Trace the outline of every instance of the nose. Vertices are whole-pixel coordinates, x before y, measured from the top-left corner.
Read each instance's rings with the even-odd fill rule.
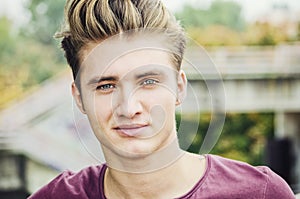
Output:
[[[138,94],[137,90],[128,88],[121,89],[116,92],[114,97],[116,106],[115,107],[115,114],[119,117],[124,117],[128,119],[131,119],[135,117],[136,116],[141,114],[143,109],[141,102],[141,100]]]

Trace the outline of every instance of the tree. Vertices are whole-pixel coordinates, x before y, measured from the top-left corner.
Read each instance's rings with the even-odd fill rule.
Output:
[[[14,39],[11,35],[10,31],[11,29],[10,21],[7,18],[4,17],[0,18],[0,59],[2,63],[5,58],[13,53],[15,44]]]
[[[230,28],[234,30],[239,31],[244,30],[246,24],[244,18],[241,13],[241,6],[237,3],[232,1],[228,1],[214,0],[208,10],[195,7],[187,3],[180,12],[176,13],[176,17],[181,20],[185,27],[199,27],[204,28],[211,25],[222,25]]]
[[[36,86],[40,83],[49,78],[66,67],[64,63],[60,61],[56,55],[56,51],[57,47],[43,44],[34,39],[27,37],[25,38],[17,34],[11,34],[11,22],[6,18],[0,18],[0,91],[1,95],[0,100],[0,109],[4,108],[10,101],[20,97],[29,89]]]
[[[24,28],[24,32],[25,32],[27,36],[31,36],[43,43],[43,44],[50,45],[56,44],[56,42],[53,38],[53,36],[57,30],[61,27],[63,20],[63,16],[65,1],[63,0],[29,0],[26,6],[28,10],[29,10],[31,14],[31,18],[29,24]]]
[[[230,158],[247,162],[254,165],[262,164],[264,160],[264,147],[268,139],[273,137],[274,128],[273,124],[274,118],[274,113],[252,113],[248,114],[227,114],[221,135],[218,140],[218,141],[210,153],[220,155],[224,157]],[[187,126],[194,126],[198,125],[198,130],[196,134],[186,129],[181,129],[185,131],[179,133],[179,143],[184,146],[190,144],[189,148],[187,150],[191,152],[198,153],[210,124],[211,120],[211,114],[201,114],[200,117],[193,115],[189,116],[185,115],[186,120],[182,120],[182,115],[176,115],[177,125],[177,130],[181,123]],[[193,118],[201,118],[200,121],[197,121]]]
[[[212,24],[225,25],[223,26],[229,27],[234,30],[240,31],[245,29],[245,22],[244,18],[241,13],[241,7],[238,3],[231,1],[224,1],[218,0],[213,2],[210,8],[210,14],[212,22]]]
[[[297,40],[300,41],[300,21],[298,21],[297,32]]]
[[[266,22],[256,22],[256,23],[249,25],[246,32],[245,33],[244,38],[244,42],[248,45],[259,45],[263,46],[270,45],[275,45],[282,42],[290,40],[287,33],[286,28],[279,27],[273,26],[270,23]]]

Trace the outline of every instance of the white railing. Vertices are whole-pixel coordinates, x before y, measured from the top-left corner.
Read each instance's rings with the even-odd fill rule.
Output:
[[[271,74],[300,76],[300,44],[294,44],[292,45],[285,45],[262,47],[247,47],[243,46],[239,47],[228,47],[208,48],[204,49],[199,47],[194,47],[188,48],[183,65],[184,70],[190,74],[198,73],[195,68],[202,73],[207,74],[214,74],[216,71],[222,75],[259,75],[268,76]]]

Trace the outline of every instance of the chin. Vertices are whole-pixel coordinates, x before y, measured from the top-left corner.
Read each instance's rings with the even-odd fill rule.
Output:
[[[131,158],[144,158],[154,153],[155,152],[157,147],[149,145],[149,143],[142,142],[140,143],[129,143],[125,145],[127,146],[122,146],[118,149],[118,153],[124,157]]]

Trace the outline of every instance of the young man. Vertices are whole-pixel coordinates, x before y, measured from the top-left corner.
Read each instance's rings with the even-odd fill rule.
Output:
[[[181,150],[178,143],[175,121],[175,108],[184,99],[187,81],[184,72],[180,69],[185,47],[185,41],[184,32],[173,16],[169,13],[159,0],[69,0],[66,7],[66,30],[60,34],[65,55],[73,71],[74,81],[72,85],[72,92],[75,100],[81,112],[87,115],[91,126],[101,145],[106,161],[103,165],[88,167],[77,173],[67,171],[63,173],[30,197],[31,199],[40,198],[61,198],[65,199],[102,198],[116,199],[129,198],[223,198],[260,198],[285,199],[294,198],[293,193],[283,179],[266,167],[253,167],[247,164],[211,155],[195,155]]]

